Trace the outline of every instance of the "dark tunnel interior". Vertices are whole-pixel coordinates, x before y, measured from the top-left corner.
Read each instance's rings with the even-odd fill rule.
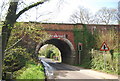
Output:
[[[62,61],[64,63],[70,64],[69,61],[70,63],[70,58],[72,54],[72,51],[70,46],[69,43],[66,42],[66,41],[59,39],[52,39],[48,40],[43,43],[42,43],[40,47],[41,47],[46,44],[50,44],[54,45],[59,49],[61,53]]]

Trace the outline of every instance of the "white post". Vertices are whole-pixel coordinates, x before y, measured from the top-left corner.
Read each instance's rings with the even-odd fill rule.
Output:
[[[103,52],[104,58],[104,69],[106,69],[106,61],[105,52]]]
[[[81,54],[79,49],[79,64],[81,64]]]
[[[81,64],[81,53],[80,53],[82,50],[82,43],[78,43],[78,48],[79,60],[79,64]]]

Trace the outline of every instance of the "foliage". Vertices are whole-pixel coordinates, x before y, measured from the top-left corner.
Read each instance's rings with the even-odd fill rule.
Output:
[[[20,22],[19,24],[19,22],[15,24],[14,29],[12,29],[11,35],[9,39],[7,49],[10,50],[12,45],[12,47],[20,46],[24,48],[26,48],[27,52],[32,54],[31,57],[35,60],[37,61],[37,54],[36,56],[35,51],[36,45],[37,43],[47,39],[48,38],[49,38],[46,32],[40,30],[42,30],[43,29],[41,25],[36,23],[24,23]],[[17,31],[19,32],[16,32]]]
[[[110,51],[106,52],[104,53],[106,53],[105,56],[104,56],[103,52],[101,52],[98,50],[94,50],[91,52],[92,56],[92,59],[91,64],[93,69],[101,70],[107,72],[111,73],[118,74],[118,58],[120,54],[118,51],[119,47],[118,45],[119,39],[118,31],[115,30],[111,28],[112,29],[110,29],[105,32],[100,32],[100,31],[96,33],[95,40],[96,38],[96,48],[94,49],[98,48],[96,49],[100,49],[101,46],[103,42],[106,42],[108,46],[110,49]],[[106,63],[104,67],[104,65],[104,57],[105,57]]]
[[[46,32],[41,32],[42,27],[40,26],[42,25],[38,25],[35,23],[16,23],[13,30],[12,30],[10,38],[8,42],[8,44],[7,49],[9,49],[5,51],[4,62],[4,73],[9,72],[13,72],[18,70],[25,66],[26,62],[26,61],[31,60],[35,61],[37,60],[36,57],[38,57],[38,56],[34,54],[36,44],[44,39],[44,41],[46,37],[47,39],[47,35]]]
[[[91,68],[91,61],[89,59],[85,59],[85,61],[84,59],[82,64],[75,64],[75,66],[79,66],[84,68],[89,69]]]
[[[26,66],[23,68],[15,72],[14,73],[14,78],[17,79],[31,79],[30,81],[32,81],[32,79],[39,79],[43,79],[40,81],[44,81],[45,78],[44,69],[41,64],[39,65],[38,65],[31,61],[27,61],[29,62],[26,62]],[[18,81],[20,80],[16,80]]]
[[[54,55],[56,57],[58,57],[59,62],[61,59],[60,52],[58,48],[53,45],[49,44],[47,44],[47,46],[46,44],[44,48],[44,45],[39,52],[40,56],[42,56],[42,55],[48,58],[54,59]]]
[[[95,43],[94,35],[91,34],[91,33],[87,28],[85,24],[83,24],[83,28],[81,29],[79,29],[75,27],[74,30],[74,37],[76,46],[77,46],[79,42],[83,44],[83,49],[81,53],[81,58],[82,62],[88,61],[89,63],[90,59],[90,57],[89,50],[91,50],[92,49]],[[88,59],[89,59],[89,60],[88,60]]]
[[[1,37],[2,29],[2,23],[0,21],[0,35]]]
[[[11,34],[12,29],[14,28],[14,23],[15,25],[16,21],[20,16],[21,15],[30,9],[34,7],[40,5],[38,4],[42,4],[48,0],[46,0],[38,1],[38,2],[31,4],[26,7],[25,7],[21,10],[19,11],[18,8],[19,10],[19,5],[21,5],[17,3],[19,3],[19,0],[17,1],[10,1],[9,4],[7,13],[6,17],[4,21],[5,21],[3,26],[2,29],[2,33],[3,39],[2,37],[3,41],[3,50],[2,51],[4,52],[7,46],[8,41]],[[19,12],[17,12],[18,10]]]
[[[97,42],[96,44],[98,49],[99,48],[100,48],[103,42],[106,42],[108,46],[111,50],[118,51],[119,38],[118,31],[115,30],[111,28],[112,29],[105,31],[107,32],[100,32],[100,31],[96,33],[96,37],[95,38]]]
[[[5,51],[4,62],[4,68],[3,66],[4,73],[9,72],[13,72],[18,70],[25,66],[26,62],[26,61],[30,60],[37,61],[39,60],[35,58],[39,57],[35,54],[34,53],[36,44],[44,39],[44,41],[46,37],[47,39],[47,35],[46,32],[41,32],[42,27],[40,26],[42,25],[38,25],[35,23],[16,23],[13,30],[12,30],[10,38],[8,42],[7,50]],[[4,77],[7,78],[9,77]]]
[[[26,45],[28,45],[31,46],[29,45],[33,46],[30,44],[34,44],[35,42],[39,42],[44,40],[48,38],[48,37],[47,33],[42,30],[44,28],[42,26],[35,23],[19,23],[19,22],[15,24],[14,28],[11,33],[11,39],[10,37],[9,44],[7,45],[11,46],[14,42],[23,37],[22,42],[23,43]],[[19,45],[21,45],[20,43]]]
[[[20,47],[15,47],[17,48],[14,48],[6,52],[4,57],[4,61],[3,72],[13,72],[20,69],[24,66],[25,66],[27,60],[31,60],[30,59],[31,54],[30,54],[25,51],[27,50]]]
[[[53,53],[53,51],[52,50],[48,50],[46,56],[46,58],[51,58],[51,56]]]
[[[118,55],[120,55],[120,53],[115,53],[112,55],[114,55],[112,60],[111,55],[109,52],[107,52],[103,54],[103,52],[100,52],[96,50],[94,50],[92,54],[92,58],[91,65],[92,67],[90,68],[94,69],[99,70],[110,73],[118,74]],[[104,63],[105,63],[105,64],[104,65]]]
[[[118,32],[116,30],[112,29],[110,29],[105,32],[98,32],[97,30],[92,34],[90,33],[86,27],[86,25],[83,25],[83,29],[77,29],[75,26],[74,30],[74,34],[76,46],[79,42],[83,44],[83,50],[81,52],[81,56],[82,64],[78,66],[80,66],[86,68],[91,68],[93,69],[102,71],[115,74],[120,74],[118,70],[118,58],[120,55],[120,53],[118,51],[118,40],[119,42],[118,36]],[[105,57],[105,62],[106,62],[104,66],[104,56],[103,52],[99,51],[99,50],[101,46],[104,41],[105,41],[110,49],[110,51],[106,52]]]
[[[79,29],[75,28],[74,29],[75,43],[77,44],[80,43],[78,42],[83,43],[84,48],[87,48],[88,50],[92,48],[93,48],[94,45],[92,44],[95,44],[95,40],[94,37],[90,31],[88,30],[86,25],[84,23],[83,25],[83,29]]]

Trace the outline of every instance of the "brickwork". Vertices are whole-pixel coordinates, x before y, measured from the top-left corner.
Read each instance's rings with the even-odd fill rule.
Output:
[[[58,35],[65,36],[63,35],[67,36],[64,38],[67,38],[69,41],[70,39],[70,41],[73,45],[75,49],[74,36],[74,35],[72,31],[47,31],[49,34],[54,35]]]
[[[76,59],[77,55],[78,54],[74,54],[74,52],[76,49],[77,48],[74,41],[74,31],[73,33],[74,28],[82,29],[83,28],[83,24],[59,24],[51,23],[47,23],[39,24],[41,23],[36,23],[36,26],[39,27],[41,28],[39,29],[43,28],[42,32],[43,31],[45,31],[50,34],[51,38],[58,38],[58,39],[63,37],[64,38],[68,39],[72,44],[73,46],[73,50],[72,48],[72,50],[68,50],[69,47],[72,47],[72,46],[68,45],[65,45],[65,42],[64,45],[61,41],[61,39],[59,40],[56,39],[54,40],[55,39],[51,40],[52,39],[48,40],[50,42],[48,43],[56,44],[61,50],[63,54],[63,58],[66,58],[63,60],[68,62],[64,62],[70,64],[74,64],[75,61],[78,61],[77,57]],[[92,32],[97,30],[99,33],[99,31],[106,32],[110,29],[114,29],[118,31],[120,31],[120,25],[101,25],[91,24],[87,24],[86,27],[93,33],[95,32]],[[66,43],[68,44],[70,42]],[[39,44],[38,46],[40,46]]]
[[[52,23],[54,24],[42,24],[40,25],[46,29],[55,30],[73,30],[73,28],[77,27],[78,28],[82,28],[82,24],[76,26],[76,24],[56,24]]]
[[[82,29],[83,28],[83,24],[57,24],[53,23],[47,24],[49,23],[45,23],[40,25],[50,34],[55,35],[53,34],[62,35],[67,35],[67,39],[70,40],[70,41],[73,45],[76,50],[76,46],[74,42],[74,36],[73,29],[76,28]],[[112,29],[119,30],[120,32],[120,26],[118,25],[102,25],[92,24],[88,24],[86,25],[88,29],[92,32],[97,30],[99,32],[103,31],[101,32],[107,32],[107,30]]]
[[[41,23],[43,24],[39,23],[36,23],[36,27],[37,26],[44,29],[46,31],[51,35],[56,35],[54,34],[61,35],[66,35],[68,40],[73,44],[74,48],[76,48],[74,41],[74,36],[73,29],[76,28],[82,29],[83,28],[83,24],[70,24],[56,23]],[[120,31],[120,25],[105,25],[91,24],[86,24],[87,28],[92,32],[97,30],[98,32],[101,31],[99,32],[103,31],[101,32],[107,32],[107,30],[112,29],[116,29],[114,30]],[[34,21],[33,23],[35,23]]]

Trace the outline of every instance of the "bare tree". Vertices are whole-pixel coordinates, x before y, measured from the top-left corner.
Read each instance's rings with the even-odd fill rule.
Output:
[[[87,24],[92,23],[92,16],[89,10],[88,9],[81,6],[80,6],[78,10],[76,12],[75,10],[75,14],[74,12],[72,16],[71,14],[70,21],[71,21],[75,23],[80,23]]]
[[[7,5],[9,4],[7,0],[1,0],[0,7],[0,22],[4,20],[4,18],[6,15],[5,11],[7,11]]]
[[[120,0],[118,3],[118,11],[117,16],[118,22],[120,25]]]
[[[115,22],[116,15],[116,11],[118,10],[115,9],[103,7],[104,8],[102,8],[95,14],[94,21],[95,19],[94,23],[98,23],[101,24],[99,23],[103,24],[107,24],[105,25],[112,23],[114,23]],[[114,21],[114,22],[113,22],[113,21]]]
[[[75,13],[72,14],[74,15],[71,15],[70,20],[71,21],[75,23],[91,24],[104,24],[108,25],[106,24],[116,23],[119,18],[120,20],[119,16],[119,12],[117,16],[117,9],[109,8],[104,7],[100,9],[100,10],[95,13],[95,14],[94,16],[91,12],[90,14],[90,10],[88,10],[88,9],[83,7],[79,7],[79,11],[78,9]]]

